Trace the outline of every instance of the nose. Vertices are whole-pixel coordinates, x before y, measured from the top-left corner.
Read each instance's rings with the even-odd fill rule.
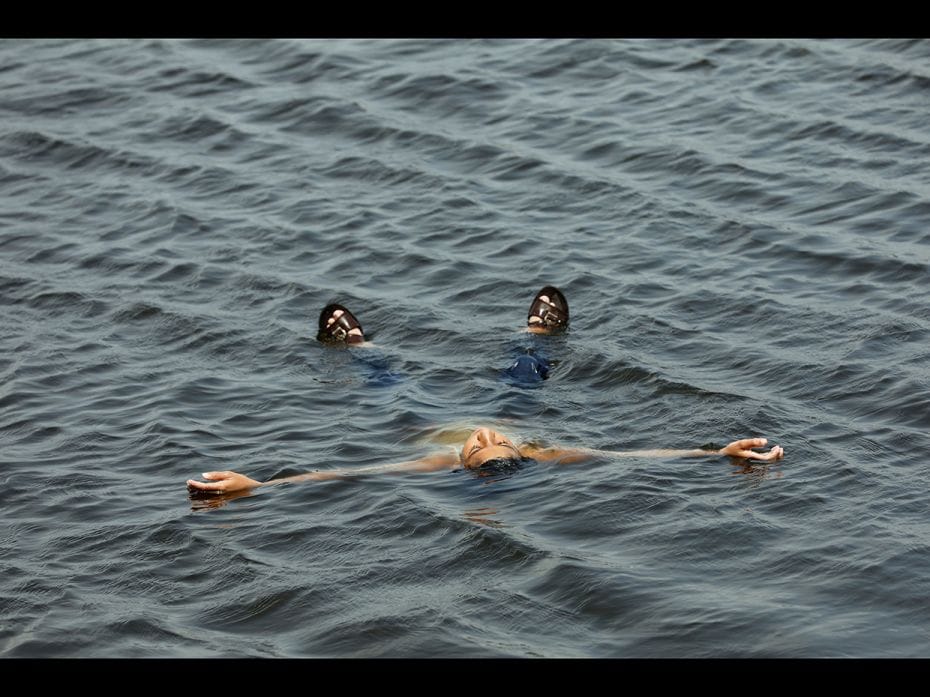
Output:
[[[486,445],[490,443],[492,439],[492,434],[489,428],[479,428],[476,433],[476,437],[478,441],[481,445]]]

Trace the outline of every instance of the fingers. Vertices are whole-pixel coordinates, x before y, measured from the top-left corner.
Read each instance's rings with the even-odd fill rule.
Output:
[[[232,473],[227,471],[221,472],[207,472],[202,474],[203,478],[209,480],[220,480],[218,481],[203,482],[191,479],[186,481],[189,490],[195,490],[218,493],[221,493],[225,491]]]
[[[769,452],[765,454],[765,461],[773,461],[778,460],[783,458],[784,454],[784,449],[780,446],[774,446]]]
[[[231,471],[205,472],[202,477],[209,481],[187,480],[188,491],[195,493],[200,492],[219,494],[228,494],[253,488],[261,485],[261,483]]]
[[[771,450],[766,453],[755,453],[752,459],[756,459],[764,461],[775,461],[781,459],[785,453],[781,446],[773,446]]]
[[[721,453],[740,460],[759,461],[764,462],[780,460],[784,457],[784,450],[779,446],[773,446],[768,452],[757,452],[752,448],[761,448],[767,445],[767,438],[747,438],[734,441],[720,451]]]
[[[738,453],[737,457],[749,460],[767,462],[781,460],[784,456],[784,449],[780,446],[774,446],[767,452],[762,453],[749,450],[743,450]]]
[[[218,492],[221,492],[225,490],[225,482],[202,482],[195,480],[187,480],[187,485],[189,489],[194,490]]]

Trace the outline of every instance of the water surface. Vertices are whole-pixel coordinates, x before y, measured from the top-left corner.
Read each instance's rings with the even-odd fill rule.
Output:
[[[416,656],[753,657],[927,656],[930,627],[927,505],[930,405],[928,268],[930,43],[925,41],[285,40],[4,41],[0,51],[0,657]],[[531,465],[503,476],[481,477],[462,471],[275,487],[210,508],[188,500],[183,481],[204,471],[233,468],[256,478],[409,459],[456,441],[474,425],[494,425],[515,437],[599,448],[691,447],[759,434],[787,448],[784,462],[738,469],[725,460],[601,459],[570,467]],[[549,282],[563,288],[572,307],[571,330],[545,341],[557,365],[539,389],[523,389],[501,380],[534,292]],[[314,340],[319,309],[334,299],[355,310],[376,346],[358,351],[326,348]]]

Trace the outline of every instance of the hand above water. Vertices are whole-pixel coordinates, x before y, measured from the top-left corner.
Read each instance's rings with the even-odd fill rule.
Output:
[[[767,443],[767,438],[751,438],[734,441],[720,450],[719,453],[725,455],[738,459],[760,461],[775,461],[781,459],[784,455],[784,449],[780,446],[773,446],[768,452],[757,452],[750,449],[764,447]]]
[[[204,482],[193,480],[187,480],[188,491],[222,494],[248,490],[262,485],[263,484],[244,475],[229,471],[218,471],[214,472],[206,472],[201,476],[210,482]]]

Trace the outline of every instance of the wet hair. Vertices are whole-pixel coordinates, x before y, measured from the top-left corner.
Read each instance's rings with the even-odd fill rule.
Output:
[[[519,457],[521,458],[495,458],[484,462],[476,469],[485,470],[492,470],[498,472],[502,472],[513,471],[532,461],[532,458]]]

